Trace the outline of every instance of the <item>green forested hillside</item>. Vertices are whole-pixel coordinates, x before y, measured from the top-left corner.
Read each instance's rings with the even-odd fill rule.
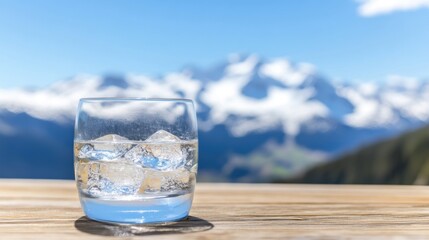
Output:
[[[319,183],[352,184],[429,184],[429,127],[425,127],[402,135],[398,137],[373,144],[351,153],[345,155],[329,163],[312,168],[299,177],[298,177],[287,182]]]

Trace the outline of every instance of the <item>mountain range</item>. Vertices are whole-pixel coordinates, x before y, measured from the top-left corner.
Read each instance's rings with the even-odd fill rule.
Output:
[[[309,167],[321,163],[366,144],[390,137],[421,126],[429,121],[429,83],[392,75],[387,83],[363,83],[355,84],[336,82],[322,75],[311,64],[290,62],[287,58],[266,59],[253,55],[232,55],[226,60],[209,68],[189,67],[157,77],[141,75],[107,75],[103,76],[81,75],[38,89],[0,89],[0,150],[1,160],[0,177],[53,178],[73,178],[73,159],[72,152],[74,116],[79,98],[86,97],[146,97],[187,98],[195,100],[198,112],[200,149],[199,179],[205,181],[225,181],[264,182],[283,177],[297,175]]]

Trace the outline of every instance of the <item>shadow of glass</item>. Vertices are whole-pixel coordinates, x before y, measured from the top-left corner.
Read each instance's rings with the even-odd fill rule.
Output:
[[[191,216],[190,216],[178,222],[167,223],[157,224],[123,224],[113,224],[105,223],[94,221],[85,217],[80,218],[75,221],[75,228],[83,232],[96,235],[105,236],[136,236],[151,235],[172,234],[176,234],[198,232],[207,231],[213,228],[215,226],[213,224],[203,219]]]

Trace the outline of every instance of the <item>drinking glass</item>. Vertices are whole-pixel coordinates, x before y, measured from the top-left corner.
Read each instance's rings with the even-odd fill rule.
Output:
[[[148,223],[176,221],[188,216],[192,203],[197,170],[198,151],[197,121],[193,101],[186,99],[111,98],[86,98],[80,100],[75,124],[74,157],[75,178],[82,208],[87,217],[96,221],[119,223]]]

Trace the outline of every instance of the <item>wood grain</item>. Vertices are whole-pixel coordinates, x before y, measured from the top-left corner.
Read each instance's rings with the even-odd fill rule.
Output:
[[[142,226],[103,224],[86,219],[81,211],[74,182],[70,181],[24,180],[0,180],[0,239],[103,239],[107,238],[146,239],[393,239],[429,239],[429,188],[424,186],[364,186],[342,185],[280,185],[258,184],[198,184],[190,218],[177,223],[159,226],[148,225]]]

